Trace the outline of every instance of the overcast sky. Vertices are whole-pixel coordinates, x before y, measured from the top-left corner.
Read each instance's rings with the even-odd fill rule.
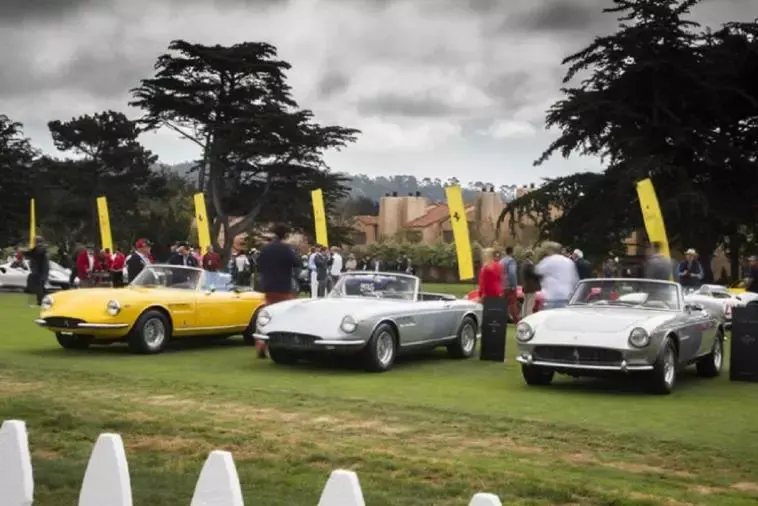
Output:
[[[600,12],[609,0],[1,0],[0,11],[0,110],[26,126],[26,132],[40,148],[53,152],[45,122],[112,108],[136,117],[137,111],[127,110],[128,90],[150,74],[156,58],[174,38],[209,44],[230,44],[246,40],[267,41],[278,47],[281,57],[294,65],[289,77],[299,104],[314,111],[318,120],[362,129],[360,141],[341,153],[329,154],[328,161],[335,170],[374,175],[413,174],[419,177],[457,177],[463,181],[480,180],[503,184],[521,184],[601,166],[595,159],[554,159],[536,170],[531,165],[555,136],[544,129],[544,110],[559,97],[562,57],[587,44],[594,35],[614,30],[615,19]],[[713,25],[732,20],[749,20],[758,17],[758,0],[706,0],[695,13],[696,20]],[[194,147],[167,131],[145,137],[143,142],[169,164],[197,158]]]

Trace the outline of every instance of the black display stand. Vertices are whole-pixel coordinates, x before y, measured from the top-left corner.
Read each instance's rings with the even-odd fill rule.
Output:
[[[732,323],[730,365],[730,381],[758,382],[758,304],[749,304],[746,306],[733,308]]]
[[[482,336],[481,339],[480,360],[505,362],[506,338],[508,316],[505,298],[490,297],[486,297],[482,300],[483,308],[483,319],[481,327]]]

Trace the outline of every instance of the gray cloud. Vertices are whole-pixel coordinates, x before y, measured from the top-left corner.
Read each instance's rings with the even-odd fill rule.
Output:
[[[9,24],[21,21],[25,22],[57,20],[80,9],[86,9],[91,7],[97,3],[101,3],[103,0],[3,0],[0,3],[0,24]]]
[[[536,3],[534,8],[520,16],[519,24],[526,30],[565,31],[581,31],[590,29],[610,16],[603,15],[602,10],[607,4],[601,6],[599,2],[590,2],[578,0],[553,0],[541,3]]]
[[[461,112],[460,110],[451,106],[443,101],[431,96],[402,96],[388,93],[361,100],[356,104],[358,113],[368,116],[392,116],[422,118],[443,117]]]
[[[319,98],[327,99],[343,92],[349,87],[350,81],[347,75],[341,72],[332,70],[328,70],[319,80],[316,91]]]

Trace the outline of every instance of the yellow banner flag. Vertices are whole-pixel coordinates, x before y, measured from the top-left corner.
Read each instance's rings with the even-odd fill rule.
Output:
[[[113,252],[112,238],[107,200],[105,196],[97,197],[97,207],[100,231],[101,239],[101,248]]]
[[[314,225],[316,240],[317,244],[328,246],[327,222],[326,217],[323,195],[322,189],[318,189],[311,192],[314,221]]]
[[[199,246],[202,253],[207,252],[207,248],[211,245],[210,232],[210,225],[208,222],[206,205],[203,192],[194,194],[194,199],[196,222]]]
[[[36,203],[34,197],[30,201],[30,208],[29,243],[29,247],[30,249],[34,248],[35,244],[36,230]]]
[[[453,233],[456,250],[460,281],[474,279],[473,260],[466,213],[460,186],[456,185],[452,185],[445,188],[447,202],[450,215],[450,221]]]
[[[646,231],[650,242],[656,242],[660,243],[661,247],[660,253],[665,257],[670,258],[669,246],[664,221],[654,187],[651,179],[647,178],[637,183],[636,187]]]

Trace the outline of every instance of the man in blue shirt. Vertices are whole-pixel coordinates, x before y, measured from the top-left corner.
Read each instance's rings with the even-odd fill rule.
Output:
[[[685,260],[680,263],[677,270],[680,284],[685,288],[696,289],[701,286],[703,278],[703,267],[697,259],[697,252],[693,249],[688,249],[685,253]]]
[[[503,292],[510,318],[513,323],[517,323],[520,318],[520,312],[518,306],[517,294],[518,278],[518,266],[517,262],[513,256],[513,248],[509,246],[505,251],[505,255],[500,261],[503,271]]]

